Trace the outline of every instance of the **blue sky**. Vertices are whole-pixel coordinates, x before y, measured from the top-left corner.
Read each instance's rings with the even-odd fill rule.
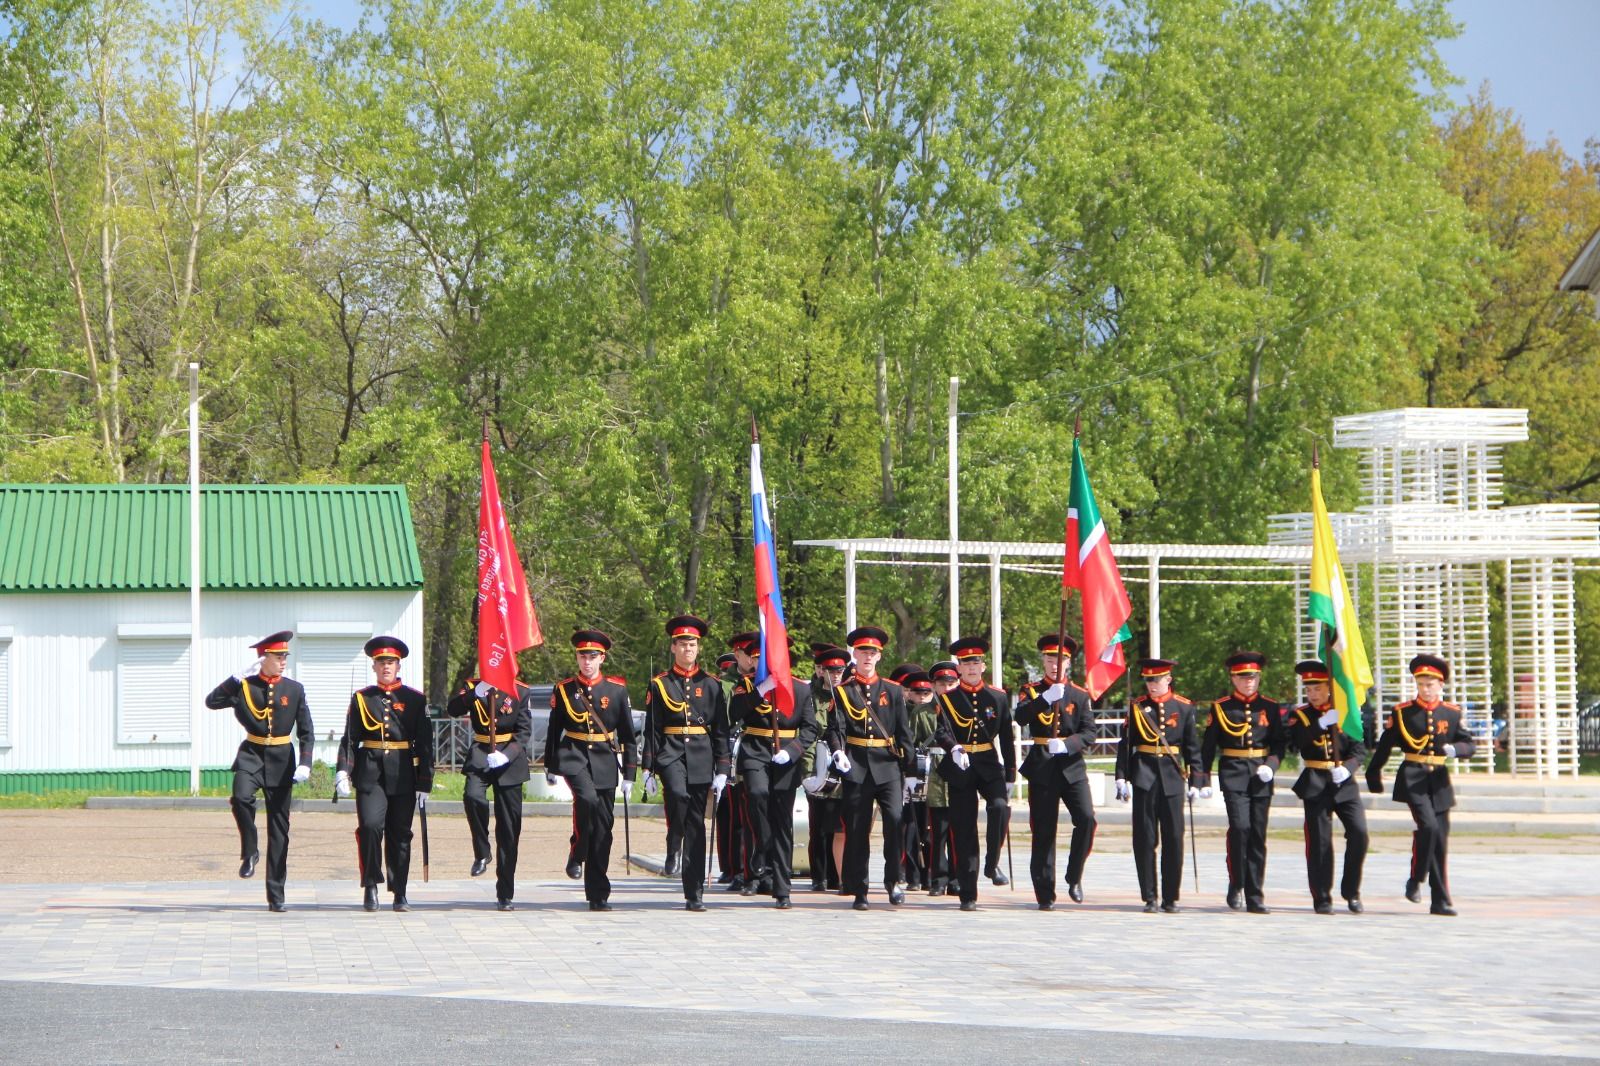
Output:
[[[1440,52],[1449,67],[1465,83],[1450,90],[1452,98],[1462,102],[1487,80],[1495,106],[1513,110],[1522,118],[1530,141],[1541,144],[1547,135],[1554,135],[1569,156],[1581,160],[1586,139],[1600,138],[1600,0],[1451,0],[1452,15],[1464,26],[1459,38],[1441,43]]]

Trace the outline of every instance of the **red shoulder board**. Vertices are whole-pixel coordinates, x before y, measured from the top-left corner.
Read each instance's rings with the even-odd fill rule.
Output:
[[[1187,703],[1191,703],[1194,702],[1187,697],[1175,692],[1173,692],[1170,698],[1174,699],[1181,700]]]
[[[1457,711],[1461,710],[1460,705],[1446,701],[1441,701],[1441,706]]]
[[[653,676],[652,680],[655,680],[666,677],[670,672],[670,670],[660,672]]]
[[[564,685],[570,682],[574,682],[577,680],[576,675],[570,675],[558,681],[557,685]]]
[[[620,676],[605,675],[604,679],[615,684],[626,686],[626,681],[624,677]]]

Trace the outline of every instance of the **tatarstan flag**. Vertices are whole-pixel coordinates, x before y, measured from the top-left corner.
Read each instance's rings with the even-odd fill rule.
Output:
[[[1096,699],[1126,670],[1121,642],[1132,638],[1127,624],[1131,614],[1131,605],[1112,552],[1111,545],[1092,490],[1077,436],[1074,440],[1062,579],[1063,591],[1075,587],[1080,593],[1083,618],[1083,657],[1087,690]]]
[[[1328,665],[1334,705],[1340,715],[1339,728],[1357,741],[1364,740],[1361,706],[1374,680],[1364,648],[1354,604],[1342,570],[1328,512],[1322,494],[1319,468],[1314,463],[1311,478],[1313,525],[1313,545],[1307,613],[1310,620],[1321,623],[1318,629],[1318,656]]]

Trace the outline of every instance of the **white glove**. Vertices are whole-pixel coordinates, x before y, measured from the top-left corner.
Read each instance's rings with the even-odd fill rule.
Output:
[[[341,770],[337,772],[335,779],[335,787],[336,795],[343,798],[349,798],[352,793],[350,777],[346,771]]]
[[[727,784],[728,776],[724,773],[719,773],[714,776],[712,783],[712,792],[719,798]]]
[[[1064,739],[1057,737],[1053,737],[1048,740],[1046,747],[1050,755],[1057,755],[1066,753],[1066,745]]]
[[[1187,791],[1187,795],[1188,799],[1193,800],[1199,798],[1200,790],[1196,787],[1190,786]]]
[[[1049,703],[1054,703],[1063,699],[1065,695],[1066,689],[1064,684],[1060,682],[1056,682],[1048,687],[1043,694],[1043,698]]]
[[[1336,785],[1340,785],[1351,778],[1351,772],[1343,764],[1334,766],[1331,772],[1332,782]]]
[[[847,754],[843,750],[833,753],[832,760],[834,767],[842,773],[848,773],[851,766],[851,762]]]
[[[242,679],[258,674],[261,666],[263,662],[263,658],[257,657],[249,662],[236,676]]]
[[[785,749],[779,749],[771,758],[772,765],[782,766],[787,765],[791,760],[790,753]]]
[[[1263,764],[1256,769],[1255,773],[1258,779],[1263,782],[1271,782],[1274,777],[1274,772],[1269,765]]]
[[[1020,783],[1014,781],[1007,784],[1007,799],[1014,799],[1018,797],[1020,793]]]
[[[1447,743],[1443,747],[1443,752],[1446,757],[1455,757],[1457,753],[1456,745]]]
[[[1200,799],[1209,799],[1214,795],[1212,787],[1208,785],[1209,786],[1203,786],[1200,790]]]
[[[308,780],[311,774],[311,767],[302,764],[297,766],[293,773],[293,780],[295,784],[302,783]]]
[[[1115,781],[1115,798],[1120,801],[1127,801],[1131,795],[1131,790],[1129,782],[1120,779]]]
[[[628,795],[631,789],[631,782],[624,780],[619,780],[614,793],[619,797],[623,797]]]
[[[909,776],[905,778],[905,787],[908,794],[920,785],[921,781],[920,778]]]
[[[1331,708],[1317,719],[1319,726],[1325,729],[1330,727],[1337,723],[1339,719],[1339,714],[1337,708]]]
[[[653,772],[646,771],[643,777],[644,785],[643,790],[643,794],[647,799],[653,796],[659,789],[659,781]]]
[[[486,697],[491,690],[491,686],[485,681],[480,680],[473,686],[473,691],[475,696],[480,699]]]
[[[965,770],[969,768],[970,764],[970,757],[962,746],[957,745],[951,749],[950,756],[958,769]]]
[[[503,751],[496,750],[488,753],[485,760],[487,768],[493,770],[506,765],[510,761]]]
[[[426,801],[430,794],[429,790],[423,790],[419,789],[416,794],[420,804],[425,806]]]
[[[558,776],[552,772],[546,772],[545,777],[548,786],[553,787],[557,784]]]

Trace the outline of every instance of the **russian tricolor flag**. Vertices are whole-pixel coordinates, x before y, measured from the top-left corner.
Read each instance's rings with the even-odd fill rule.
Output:
[[[772,701],[785,716],[792,716],[795,710],[787,629],[779,586],[773,528],[767,501],[762,471],[759,438],[753,435],[750,465],[756,599],[761,637],[760,652],[754,675],[757,689],[764,697]]]

